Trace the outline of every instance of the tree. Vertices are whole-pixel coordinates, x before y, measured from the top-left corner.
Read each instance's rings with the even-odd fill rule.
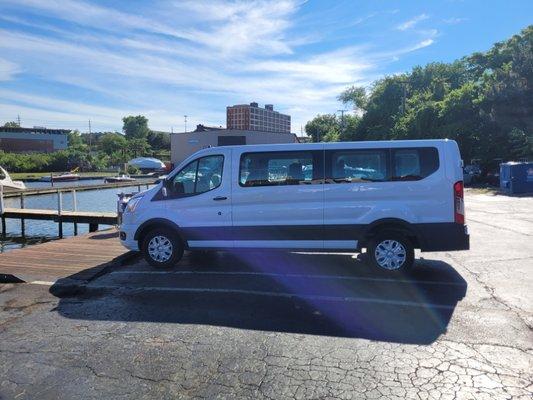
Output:
[[[141,115],[136,116],[127,116],[123,118],[123,131],[127,139],[146,139],[150,133],[150,129],[148,127],[148,119]]]
[[[127,144],[129,152],[135,157],[142,156],[146,154],[150,151],[150,146],[146,140],[147,139],[140,138],[136,139],[132,139],[128,140]]]
[[[327,133],[333,129],[337,128],[339,124],[337,118],[335,114],[326,114],[322,115],[319,115],[310,121],[306,123],[305,130],[307,135],[311,136],[313,142],[318,142],[323,140]]]
[[[68,142],[68,147],[74,149],[87,150],[87,146],[85,145],[84,144],[79,131],[78,130],[75,130],[68,132],[67,136]]]
[[[512,160],[522,158],[533,158],[533,24],[506,41],[494,44],[487,52],[473,54],[451,63],[430,63],[424,66],[416,66],[406,73],[385,77],[374,82],[368,92],[363,87],[351,86],[341,93],[338,98],[342,103],[352,105],[361,118],[351,121],[347,115],[343,124],[333,115],[319,115],[306,124],[306,131],[316,140],[372,140],[397,139],[451,138],[458,142],[463,157],[468,163],[472,158],[480,159],[482,166],[488,166],[496,159]]]
[[[148,136],[147,140],[151,147],[155,150],[171,149],[170,148],[170,136],[168,133],[162,132],[151,131]]]
[[[8,121],[10,122],[6,122],[3,126],[3,127],[10,128],[16,128],[21,126],[17,123],[19,122],[12,121]]]
[[[363,111],[366,109],[367,103],[366,88],[362,87],[351,86],[344,91],[338,96],[338,100],[345,104],[350,104],[355,111]]]
[[[99,147],[105,154],[110,155],[116,152],[125,151],[127,148],[127,142],[126,138],[122,135],[118,133],[113,133],[109,132],[101,136],[98,142]]]

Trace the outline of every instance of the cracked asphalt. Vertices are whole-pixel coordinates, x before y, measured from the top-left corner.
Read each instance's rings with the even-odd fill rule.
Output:
[[[467,221],[471,235],[470,252],[420,253],[414,272],[407,277],[393,278],[372,271],[353,255],[282,254],[270,253],[191,255],[173,271],[154,271],[141,260],[110,271],[90,283],[74,296],[57,298],[49,286],[29,284],[0,284],[0,399],[244,398],[271,399],[531,399],[533,394],[533,198],[497,196],[466,191]]]

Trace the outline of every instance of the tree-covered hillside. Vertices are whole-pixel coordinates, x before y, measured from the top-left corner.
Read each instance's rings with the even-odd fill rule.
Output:
[[[339,95],[339,100],[358,110],[359,117],[350,116],[343,119],[335,115],[320,115],[306,124],[306,131],[315,141],[441,138],[455,139],[459,144],[465,162],[477,159],[486,166],[496,159],[514,160],[533,156],[533,24],[508,40],[497,43],[486,53],[476,53],[451,63],[431,63],[423,67],[417,66],[408,73],[386,77],[374,82],[369,91],[359,87],[351,87]]]

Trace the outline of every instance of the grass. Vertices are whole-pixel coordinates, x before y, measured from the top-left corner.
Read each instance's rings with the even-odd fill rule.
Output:
[[[22,172],[18,173],[10,173],[11,178],[14,180],[28,179],[35,178],[40,178],[44,176],[50,176],[51,172]],[[114,176],[118,173],[114,172],[78,172],[79,175],[84,177],[99,176]],[[57,175],[61,172],[53,172],[52,175]]]

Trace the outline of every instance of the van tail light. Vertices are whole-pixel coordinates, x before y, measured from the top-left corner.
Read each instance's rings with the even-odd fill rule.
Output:
[[[464,198],[464,192],[463,181],[458,181],[453,185],[454,191],[454,219],[455,223],[464,224],[465,222]]]

